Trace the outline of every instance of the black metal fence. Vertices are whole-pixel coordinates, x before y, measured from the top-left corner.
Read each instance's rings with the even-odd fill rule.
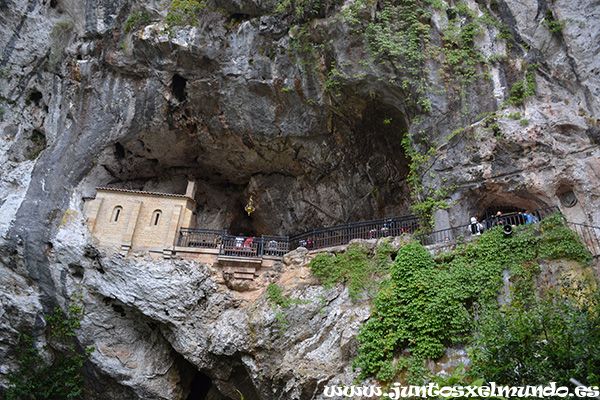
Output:
[[[219,251],[219,255],[240,257],[261,258],[263,254],[263,242],[262,238],[258,237],[232,236],[224,235]]]
[[[393,236],[400,236],[405,233],[412,234],[419,229],[419,224],[415,216],[404,216],[352,223],[330,227],[316,229],[290,238],[290,251],[301,246],[311,250],[347,244],[353,239],[370,239]]]
[[[262,235],[263,245],[263,255],[269,257],[282,257],[289,252],[289,246],[290,242],[289,237],[272,236]]]
[[[181,228],[179,234],[177,246],[197,248],[219,249],[219,255],[241,257],[261,258],[265,256],[280,258],[290,251],[302,246],[310,250],[348,244],[352,239],[373,239],[385,237],[401,236],[405,234],[415,235],[416,239],[423,245],[428,245],[448,243],[455,243],[462,238],[471,237],[470,224],[457,226],[428,233],[417,233],[420,226],[416,217],[409,215],[347,224],[313,230],[293,237],[273,236],[252,237],[244,236],[231,236],[224,230]],[[485,230],[497,225],[500,220],[502,225],[519,225],[531,223],[537,223],[560,209],[556,206],[531,211],[532,218],[531,222],[521,213],[513,213],[497,217],[491,217],[481,222]],[[587,225],[570,223],[571,227],[582,239],[595,257],[600,256],[600,228]]]
[[[484,231],[498,225],[507,226],[513,226],[523,225],[529,223],[537,223],[543,219],[559,210],[558,206],[548,207],[531,211],[532,221],[528,221],[524,214],[516,212],[515,213],[505,214],[500,217],[490,217],[482,222]],[[449,227],[448,229],[440,230],[429,233],[421,233],[416,236],[417,240],[424,246],[430,245],[447,243],[452,244],[457,242],[462,238],[467,238],[472,236],[471,228],[471,224]]]
[[[226,256],[253,258],[273,257],[280,258],[284,255],[289,252],[289,237],[273,236],[252,237],[246,236],[238,236],[224,235],[219,248],[219,255]]]
[[[415,238],[424,246],[447,243],[450,244],[455,243],[459,240],[464,237],[471,236],[470,229],[470,225],[462,225],[460,226],[452,227],[447,229],[435,231],[430,233],[422,233],[415,235]]]
[[[227,234],[226,230],[201,229],[189,228],[180,228],[177,246],[183,247],[217,249],[221,246],[222,238]]]
[[[536,223],[559,210],[558,205],[544,208],[531,211],[532,222],[528,222],[528,220],[524,213],[516,212],[505,214],[499,217],[495,216],[489,217],[482,222],[484,229],[488,229],[498,225],[513,225],[517,226],[529,223]]]
[[[393,236],[400,236],[404,234],[414,234],[419,228],[419,224],[415,216],[409,215],[347,224],[313,230],[290,238],[282,236],[270,236],[264,235],[260,237],[236,236],[228,235],[226,230],[219,230],[184,228],[180,229],[177,245],[183,247],[218,249],[220,255],[243,257],[281,257],[288,252],[302,246],[310,250],[347,244],[353,239],[370,239]]]

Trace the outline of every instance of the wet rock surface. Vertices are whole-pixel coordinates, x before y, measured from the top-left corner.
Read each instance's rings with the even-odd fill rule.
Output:
[[[291,327],[282,333],[274,312],[260,290],[232,291],[209,266],[179,260],[155,262],[142,255],[126,258],[97,249],[83,222],[81,198],[94,195],[96,186],[183,193],[188,179],[199,181],[197,225],[251,235],[299,233],[317,227],[409,213],[408,163],[400,142],[407,131],[422,143],[437,143],[439,150],[424,185],[457,184],[448,201],[454,203],[447,216],[452,225],[467,224],[470,216],[483,217],[486,211],[504,207],[532,209],[558,204],[570,221],[598,225],[600,78],[598,3],[508,1],[478,2],[511,30],[511,46],[488,31],[476,40],[485,54],[505,48],[505,55],[487,65],[490,79],[472,82],[466,105],[445,93],[427,93],[433,109],[418,126],[413,118],[420,112],[390,67],[368,68],[356,61],[370,58],[365,41],[335,14],[314,20],[307,29],[311,42],[326,50],[308,64],[292,50],[305,36],[272,11],[276,4],[265,1],[215,1],[199,19],[197,27],[176,27],[170,36],[165,30],[166,5],[156,1],[0,1],[0,272],[2,278],[0,324],[1,374],[11,368],[18,331],[30,331],[42,339],[43,315],[58,305],[66,308],[77,286],[82,290],[87,311],[79,339],[84,346],[96,345],[89,371],[91,392],[113,398],[184,398],[193,380],[207,376],[214,386],[211,395],[237,398],[237,388],[248,398],[316,398],[324,383],[349,383],[354,376],[348,364],[355,350],[354,334],[368,315],[368,304],[352,305],[342,289],[321,293],[303,266],[308,255],[298,253],[288,256],[286,263],[263,277],[259,286],[277,281],[292,298],[311,300],[286,312]],[[536,90],[520,104],[502,107],[514,84],[534,62]],[[130,14],[144,9],[152,21],[128,33],[123,29]],[[433,40],[438,40],[448,16],[432,13]],[[554,33],[543,22],[549,9],[563,27]],[[249,218],[242,209],[252,194],[257,210]],[[326,91],[335,69],[340,86]],[[496,116],[485,121],[478,115],[494,111]],[[326,305],[313,300],[322,294]]]

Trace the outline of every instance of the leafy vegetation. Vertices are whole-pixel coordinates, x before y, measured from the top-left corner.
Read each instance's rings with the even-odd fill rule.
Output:
[[[35,399],[53,400],[82,399],[84,378],[81,371],[87,356],[95,349],[89,348],[83,353],[76,349],[75,332],[80,326],[80,322],[83,316],[83,307],[72,303],[66,316],[63,313],[61,309],[56,307],[52,315],[46,315],[47,333],[47,340],[51,347],[45,348],[53,354],[53,360],[52,364],[46,364],[44,357],[40,354],[34,340],[31,336],[23,334],[19,335],[17,351],[18,369],[13,371],[9,371],[7,375],[7,389],[4,393],[6,400],[24,400]]]
[[[554,17],[552,10],[548,9],[545,14],[541,24],[549,29],[552,34],[559,33],[563,30],[565,24],[564,20],[563,22],[557,21]]]
[[[282,0],[277,3],[276,12],[285,15],[290,15],[292,23],[303,23],[317,17],[323,17],[337,5],[343,3],[339,0]]]
[[[410,135],[406,135],[402,142],[405,154],[410,159],[409,166],[409,172],[407,178],[407,183],[410,189],[412,204],[411,208],[419,220],[421,225],[421,229],[428,233],[434,227],[434,214],[437,210],[450,208],[448,201],[449,193],[456,189],[457,186],[446,184],[446,180],[442,177],[442,184],[436,184],[431,180],[426,186],[422,182],[427,174],[430,178],[436,178],[431,170],[438,154],[437,145],[432,146],[425,152],[420,151],[414,146]]]
[[[390,245],[387,241],[383,241],[377,248],[374,254],[370,255],[365,247],[357,244],[353,244],[348,248],[347,252],[335,255],[324,253],[319,254],[310,262],[309,266],[313,274],[318,277],[325,288],[330,288],[339,283],[347,283],[350,296],[354,300],[359,300],[363,293],[376,290],[383,276],[387,274],[389,270],[389,258],[392,253],[392,249]]]
[[[492,305],[482,310],[475,328],[470,353],[473,361],[471,374],[484,377],[488,381],[517,386],[525,382],[532,385],[545,384],[556,381],[559,386],[569,385],[569,378],[574,377],[591,385],[600,385],[600,293],[598,289],[583,281],[565,280],[559,289],[552,289],[541,295],[533,292],[526,296],[515,296],[511,302],[501,307]]]
[[[280,326],[281,331],[282,335],[289,327],[290,323],[287,319],[285,311],[288,308],[292,305],[297,304],[304,304],[308,302],[297,299],[291,299],[284,296],[282,292],[280,287],[276,284],[269,284],[267,290],[266,297],[270,304],[275,314],[275,316]]]
[[[33,133],[30,139],[32,144],[26,147],[25,155],[28,160],[35,160],[46,147],[47,143],[46,138],[42,133],[36,130]]]
[[[131,31],[145,25],[149,24],[151,20],[150,15],[145,11],[140,11],[134,13],[130,15],[126,22],[124,29],[127,32]]]
[[[512,86],[509,92],[509,98],[504,104],[504,106],[509,105],[522,105],[525,98],[526,98],[535,94],[536,87],[535,74],[535,70],[538,65],[536,64],[527,65],[527,69],[524,80],[518,81]]]
[[[436,269],[435,260],[421,244],[413,243],[402,247],[397,254],[389,280],[373,301],[372,316],[364,326],[357,338],[360,344],[359,354],[353,365],[360,368],[362,377],[373,375],[379,380],[388,381],[395,377],[397,371],[406,369],[410,365],[423,365],[418,361],[425,358],[439,358],[443,353],[446,344],[452,337],[467,333],[469,326],[469,314],[460,301],[464,296],[455,290],[457,285],[452,284],[450,272]],[[403,360],[395,360],[396,351],[409,348],[411,355]]]
[[[532,291],[533,279],[539,271],[537,260],[559,258],[572,259],[584,263],[590,261],[590,255],[574,233],[567,228],[560,213],[545,219],[542,224],[518,227],[516,233],[506,237],[499,226],[482,235],[477,241],[461,245],[455,251],[441,255],[436,260],[421,244],[413,243],[402,246],[390,268],[389,278],[383,280],[373,303],[372,314],[357,337],[360,345],[357,359],[353,362],[353,366],[360,369],[362,378],[372,376],[381,381],[391,381],[402,375],[409,382],[418,383],[423,376],[424,358],[438,359],[449,345],[468,342],[468,335],[474,327],[474,317],[479,309],[494,309],[499,291],[503,284],[502,271],[509,268],[513,277],[513,298],[520,302]],[[343,281],[344,275],[331,272],[324,282]],[[478,371],[483,376],[490,376]]]
[[[446,387],[456,387],[454,386],[463,387],[467,386],[476,387],[482,387],[485,381],[483,378],[473,378],[471,373],[467,372],[464,364],[462,363],[456,367],[449,376],[445,376],[427,375],[428,379],[437,384],[439,388]],[[457,392],[451,396],[454,399],[477,399],[481,398],[501,400],[505,400],[504,398],[496,396],[478,397],[474,397],[471,395],[460,395],[460,392]],[[438,399],[446,399],[449,397],[440,395]]]
[[[200,2],[192,0],[172,0],[167,12],[167,16],[165,20],[166,26],[168,31],[171,32],[174,27],[181,26],[195,26],[198,22],[198,15],[200,11],[207,7],[204,1]]]

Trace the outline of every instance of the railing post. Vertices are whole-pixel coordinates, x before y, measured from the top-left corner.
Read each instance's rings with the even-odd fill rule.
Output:
[[[262,258],[264,254],[264,239],[262,238],[260,238],[259,242],[260,250],[259,257]]]
[[[183,232],[182,231],[183,228],[180,228],[178,237],[177,246],[181,246]]]
[[[227,240],[227,235],[223,235],[222,238],[219,248],[219,255],[224,255],[224,247]]]

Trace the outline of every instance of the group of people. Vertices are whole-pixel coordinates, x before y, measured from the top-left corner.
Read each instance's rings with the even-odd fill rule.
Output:
[[[479,235],[489,228],[497,226],[502,226],[508,223],[507,218],[503,216],[501,211],[498,211],[494,217],[488,218],[485,222],[487,226],[477,221],[476,217],[471,217],[470,230],[472,235]],[[512,222],[518,222],[524,224],[538,223],[539,219],[529,211],[525,211],[524,213],[520,212],[519,211],[517,219]]]
[[[304,239],[299,241],[299,246],[307,248],[309,250],[313,249],[314,245],[314,242],[310,236],[308,239],[304,240]]]
[[[389,231],[390,229],[386,223],[385,222],[379,232],[376,228],[371,229],[369,232],[369,239],[377,238],[378,236],[381,237],[386,237],[389,235]]]

